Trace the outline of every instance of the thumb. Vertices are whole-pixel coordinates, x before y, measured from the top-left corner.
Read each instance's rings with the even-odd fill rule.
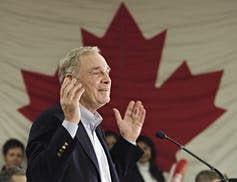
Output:
[[[122,120],[120,112],[115,108],[113,108],[114,113],[117,124],[120,124],[118,122]]]

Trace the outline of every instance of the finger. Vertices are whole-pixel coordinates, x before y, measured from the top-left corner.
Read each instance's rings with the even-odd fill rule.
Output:
[[[66,77],[64,80],[62,86],[61,84],[60,93],[60,97],[62,97],[64,92],[65,87],[69,84],[69,78]]]
[[[140,118],[140,123],[143,124],[145,120],[146,114],[146,109],[143,109],[141,113],[141,118],[140,116],[141,120]]]
[[[77,102],[79,102],[82,95],[85,91],[85,88],[84,87],[80,87],[75,94],[74,100],[75,98]]]
[[[119,121],[122,121],[121,115],[119,111],[115,108],[113,108],[114,113],[116,121],[118,125],[120,124]]]
[[[73,93],[71,93],[73,88],[75,87],[76,79],[73,78],[73,79],[69,81],[69,82],[66,86],[63,91],[63,97],[66,98],[70,98],[72,94]]]
[[[79,82],[78,82],[74,84],[74,88],[73,86],[69,92],[69,96],[68,96],[70,100],[73,100],[77,94],[80,89],[82,89],[82,84]]]
[[[127,116],[131,117],[133,110],[135,102],[133,101],[134,100],[130,101],[125,112],[125,116]]]
[[[141,101],[137,101],[134,106],[133,109],[132,113],[132,117],[137,118],[135,117],[139,117],[140,113],[140,109],[142,106],[142,105]]]
[[[138,116],[140,117],[141,116],[144,109],[144,106],[142,104],[142,102],[139,108],[139,111]]]

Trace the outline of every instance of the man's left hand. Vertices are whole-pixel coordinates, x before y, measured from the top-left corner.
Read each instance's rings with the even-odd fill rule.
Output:
[[[130,101],[125,112],[125,114],[123,118],[121,116],[120,112],[116,109],[115,108],[113,109],[118,127],[120,131],[121,136],[125,138],[127,140],[135,143],[137,139],[141,132],[142,127],[145,119],[146,111],[143,106],[141,101],[135,101],[137,102],[131,101]]]

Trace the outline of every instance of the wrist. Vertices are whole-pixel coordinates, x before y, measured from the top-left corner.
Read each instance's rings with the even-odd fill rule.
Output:
[[[77,124],[78,124],[80,120],[78,119],[73,118],[69,117],[65,117],[65,121],[66,120],[72,123]]]
[[[136,138],[133,137],[125,134],[123,133],[121,133],[121,135],[124,139],[133,144],[136,144]]]

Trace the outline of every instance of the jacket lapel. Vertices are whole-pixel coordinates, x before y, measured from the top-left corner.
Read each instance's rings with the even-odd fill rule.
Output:
[[[118,177],[116,169],[112,159],[108,148],[103,136],[104,136],[104,134],[100,126],[96,128],[97,137],[98,137],[103,148],[106,154],[107,158],[109,164],[111,177],[113,182],[117,182],[119,181],[119,177]]]
[[[76,135],[77,138],[79,143],[80,143],[85,152],[91,160],[96,167],[98,171],[99,174],[99,167],[96,155],[94,151],[94,149],[84,127],[81,123],[81,121],[78,126],[78,129]]]

